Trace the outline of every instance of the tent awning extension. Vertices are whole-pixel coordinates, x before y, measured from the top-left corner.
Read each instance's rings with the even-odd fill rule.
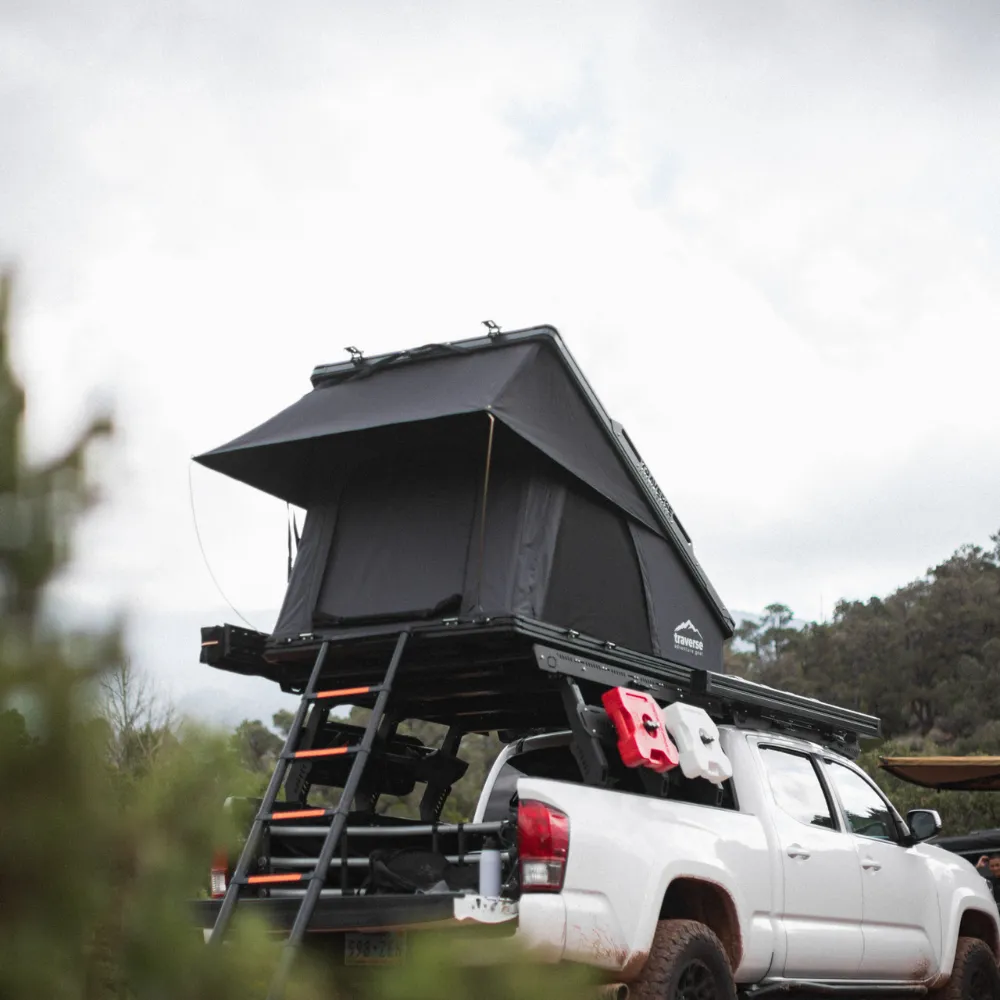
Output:
[[[960,757],[939,756],[935,757],[898,757],[880,758],[880,767],[900,779],[919,786],[941,790],[990,791],[1000,790],[1000,756]]]

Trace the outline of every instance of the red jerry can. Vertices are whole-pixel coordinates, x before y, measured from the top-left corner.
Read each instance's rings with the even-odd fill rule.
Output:
[[[603,706],[614,724],[618,735],[618,748],[622,761],[629,767],[644,766],[662,774],[679,764],[679,754],[666,729],[662,713],[657,703],[650,695],[622,687],[607,690],[602,696]]]

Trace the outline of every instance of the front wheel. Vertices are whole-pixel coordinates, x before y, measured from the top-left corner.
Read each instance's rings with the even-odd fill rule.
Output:
[[[946,985],[931,994],[930,1000],[1000,1000],[1000,974],[995,956],[989,946],[981,940],[967,937],[959,937],[952,973]]]
[[[639,1000],[736,1000],[736,989],[726,953],[714,932],[704,924],[693,920],[662,920],[658,923],[648,960],[629,994]]]

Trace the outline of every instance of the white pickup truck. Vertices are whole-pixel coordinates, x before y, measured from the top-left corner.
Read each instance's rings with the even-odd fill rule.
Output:
[[[753,997],[787,990],[869,996],[927,993],[950,1000],[984,1000],[1000,996],[998,910],[984,879],[964,859],[923,842],[941,826],[934,812],[914,811],[905,823],[873,782],[854,763],[815,744],[778,735],[721,727],[720,739],[733,775],[720,789],[701,779],[681,783],[667,799],[583,786],[572,754],[570,733],[527,738],[507,747],[496,761],[482,794],[474,823],[503,817],[516,790],[522,873],[516,935],[551,958],[601,966],[627,985],[632,996],[646,1000],[732,998],[738,989]],[[526,885],[524,868],[547,862],[539,886]]]
[[[986,882],[965,859],[924,842],[941,830],[936,812],[915,809],[905,821],[859,767],[825,746],[780,734],[716,724],[702,712],[701,737],[725,764],[726,775],[692,777],[683,760],[657,783],[609,753],[610,775],[602,788],[586,784],[578,760],[579,741],[570,731],[525,737],[506,745],[489,772],[472,822],[461,826],[353,814],[310,927],[350,965],[397,958],[404,934],[469,924],[513,935],[545,961],[581,963],[599,969],[609,997],[645,1000],[728,1000],[740,996],[836,994],[842,996],[930,995],[941,1000],[999,1000],[1000,915]],[[313,866],[325,825],[307,809],[275,814],[266,861],[268,886],[246,904],[277,924],[289,925],[303,896],[293,873]],[[501,892],[482,890],[483,836],[499,835],[505,849]],[[206,934],[216,917],[221,897],[197,903]],[[414,836],[433,837],[433,851],[391,850]],[[226,892],[225,865],[212,873],[216,897]]]

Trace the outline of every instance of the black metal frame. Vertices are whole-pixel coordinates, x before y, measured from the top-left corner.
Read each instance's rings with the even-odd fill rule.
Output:
[[[875,717],[737,677],[694,668],[523,617],[425,623],[412,627],[412,645],[396,686],[400,716],[464,726],[465,731],[505,730],[513,734],[564,728],[567,720],[560,679],[570,677],[581,686],[583,701],[601,689],[620,685],[646,691],[663,703],[683,701],[703,706],[716,721],[748,727],[779,730],[813,740],[849,755],[857,752],[859,740],[880,736],[880,722]],[[373,628],[338,635],[334,632],[303,635],[296,640],[274,643],[265,635],[227,625],[203,630],[202,661],[224,669],[271,678],[287,692],[302,693],[315,651],[327,643],[336,650],[333,670],[338,684],[368,684],[377,681],[395,633]]]
[[[472,823],[419,823],[403,822],[398,825],[387,825],[383,822],[372,826],[348,826],[339,840],[340,856],[330,860],[330,867],[339,871],[339,885],[328,885],[321,890],[320,899],[331,897],[346,899],[366,894],[363,888],[371,877],[372,844],[412,846],[414,841],[427,845],[432,852],[443,855],[450,863],[460,867],[479,865],[482,847],[488,837],[498,838],[503,845],[513,836],[513,823],[511,819]],[[274,837],[289,850],[294,850],[291,845],[325,837],[328,828],[321,825],[285,825],[278,823],[271,827]],[[268,857],[268,868],[273,872],[315,868],[319,858],[301,854],[277,855],[272,852]],[[307,890],[291,888],[269,890],[270,897],[303,898]],[[512,855],[508,847],[501,847],[502,860],[509,861]],[[355,874],[354,882],[363,879],[360,887],[352,884],[351,871]],[[310,922],[309,930],[315,929]]]
[[[445,922],[454,919],[454,902],[462,893],[436,893],[420,895],[380,895],[321,898],[316,907],[309,931],[321,932],[368,931]],[[301,903],[296,898],[252,898],[241,902],[241,908],[266,922],[276,933],[288,933]],[[214,926],[221,904],[220,900],[201,899],[190,902],[194,925],[208,931]],[[516,920],[490,925],[477,925],[477,929],[488,934],[512,934],[516,926]]]
[[[607,716],[605,712],[587,704],[577,683],[567,674],[560,678],[559,688],[571,731],[574,737],[571,749],[585,783],[589,785],[604,786],[607,782],[609,768],[604,746],[611,742]]]

